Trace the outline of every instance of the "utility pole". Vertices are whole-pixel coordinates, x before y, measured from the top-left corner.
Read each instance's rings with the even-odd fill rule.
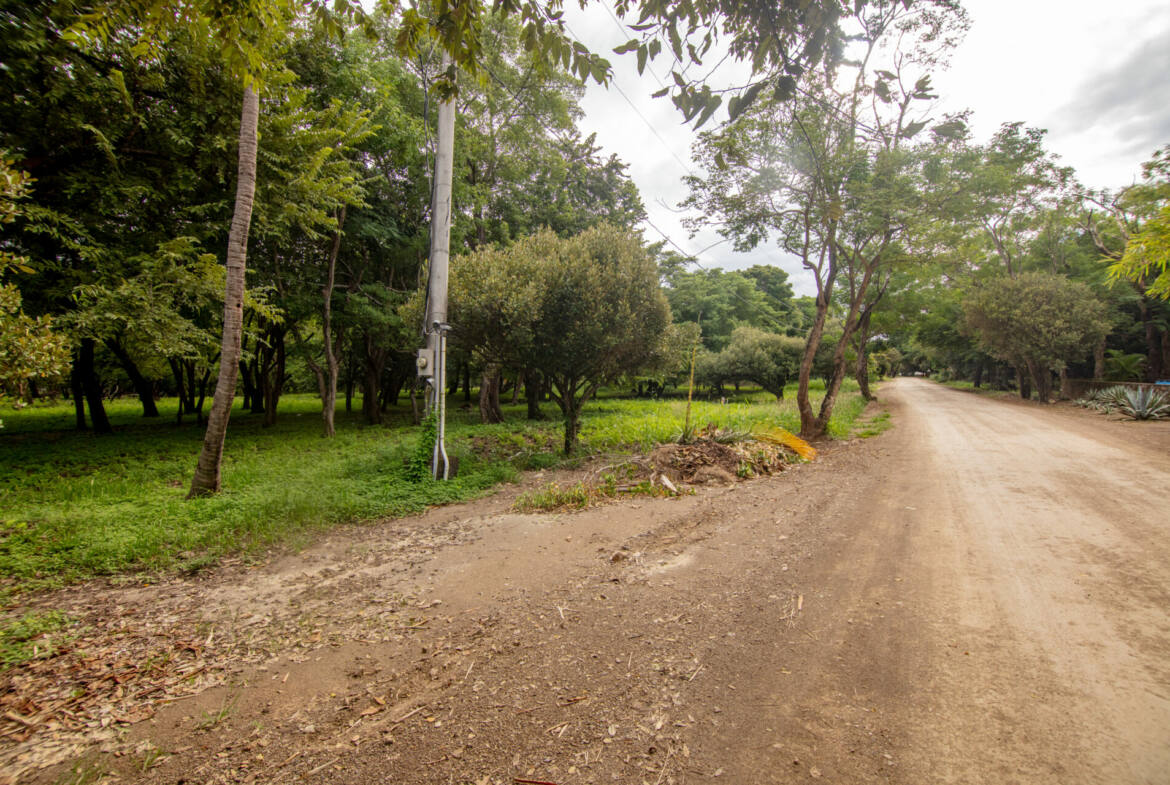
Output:
[[[434,163],[433,198],[432,202],[427,307],[425,322],[426,346],[418,354],[418,369],[420,376],[427,377],[431,387],[429,402],[437,417],[437,434],[432,463],[433,476],[437,479],[447,479],[454,473],[445,446],[446,382],[446,340],[449,329],[447,319],[448,269],[449,263],[455,117],[454,95],[439,103],[436,156]],[[452,59],[444,52],[441,66],[445,72],[452,67]]]

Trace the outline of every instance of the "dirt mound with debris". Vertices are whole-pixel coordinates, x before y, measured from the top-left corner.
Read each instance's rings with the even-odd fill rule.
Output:
[[[666,476],[676,483],[701,484],[708,482],[732,482],[736,479],[769,475],[782,471],[799,456],[782,446],[754,440],[724,443],[708,438],[703,438],[687,444],[663,444],[654,449],[647,458],[653,472]]]

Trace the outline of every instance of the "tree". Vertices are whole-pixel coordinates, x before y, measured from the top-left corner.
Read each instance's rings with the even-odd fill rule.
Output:
[[[1094,344],[1110,329],[1106,309],[1087,286],[1050,273],[1030,272],[1019,274],[1014,278],[998,277],[974,287],[966,294],[962,306],[966,327],[973,332],[984,350],[1030,376],[1041,402],[1048,402],[1052,389],[1052,374],[1068,363],[1086,357]]]
[[[637,10],[637,20],[629,28],[639,35],[616,48],[616,53],[636,52],[639,73],[664,50],[663,41],[677,66],[672,71],[673,83],[655,95],[671,94],[672,103],[697,127],[708,121],[723,103],[724,91],[715,91],[701,79],[687,74],[687,62],[701,63],[722,31],[730,57],[750,63],[751,79],[732,93],[727,105],[729,121],[733,121],[759,98],[770,96],[783,101],[797,94],[799,77],[811,70],[836,63],[842,56],[846,40],[838,21],[850,5],[858,15],[870,4],[865,0],[856,0],[849,5],[833,0],[678,0],[670,3],[653,0],[619,0],[614,7],[623,18]]]
[[[1040,235],[1045,227],[1043,217],[1046,209],[1055,208],[1072,184],[1072,169],[1058,165],[1055,157],[1042,146],[1046,130],[1026,127],[1020,122],[1004,123],[987,145],[958,145],[939,151],[946,159],[946,177],[934,185],[950,191],[948,210],[960,219],[951,225],[968,228],[984,240],[987,253],[982,258],[975,256],[965,261],[977,268],[985,266],[988,258],[998,261],[1010,277],[1022,272],[1022,262],[1030,243]]]
[[[521,239],[506,248],[488,248],[453,258],[450,273],[450,307],[461,316],[451,340],[478,355],[484,362],[534,368],[542,374],[564,418],[564,453],[571,454],[577,447],[581,409],[603,385],[647,367],[668,362],[674,352],[665,344],[671,313],[658,284],[655,264],[632,231],[602,224],[569,238],[559,238],[549,229]],[[409,310],[418,311],[422,307],[417,297]]]
[[[703,345],[709,350],[718,352],[727,345],[736,326],[747,325],[773,330],[783,330],[787,322],[774,305],[775,299],[768,296],[758,285],[757,278],[738,271],[726,272],[718,268],[691,272],[679,270],[668,274],[665,291],[674,321],[700,323],[702,327]]]
[[[709,176],[687,178],[692,192],[687,204],[703,211],[698,223],[712,223],[741,250],[751,249],[772,236],[812,274],[817,287],[816,311],[808,332],[797,392],[802,437],[815,438],[824,434],[845,374],[846,352],[862,320],[871,285],[885,268],[907,256],[898,246],[909,246],[925,209],[921,184],[927,142],[913,141],[930,123],[921,103],[934,98],[927,69],[938,66],[968,23],[957,2],[906,4],[894,3],[858,8],[851,21],[858,29],[859,57],[851,66],[851,87],[843,88],[831,72],[806,76],[795,100],[764,99],[718,133],[702,134],[695,152]],[[843,334],[835,346],[834,367],[818,412],[811,405],[808,384],[836,288],[844,280],[846,297]],[[950,120],[934,126],[935,136],[956,134],[958,127]],[[880,69],[874,61],[881,55],[887,60]]]
[[[1145,288],[1144,295],[1170,301],[1170,145],[1166,145],[1155,153],[1152,159],[1143,164],[1143,182],[1126,188],[1112,203],[1114,216],[1121,210],[1134,216],[1129,225],[1144,220],[1134,232],[1124,231],[1129,228],[1123,217],[1119,222],[1125,241],[1124,250],[1119,258],[1106,251],[1114,260],[1109,272],[1116,279],[1127,279]]]
[[[68,341],[54,330],[49,316],[31,317],[23,313],[20,289],[12,283],[0,283],[0,400],[6,393],[14,396],[19,406],[27,394],[27,383],[37,379],[51,379],[62,374],[69,364]],[[29,182],[28,174],[12,168],[12,162],[0,153],[0,224],[12,223],[20,214],[22,208],[18,203],[27,193]],[[0,282],[9,272],[31,274],[35,272],[24,257],[0,247]]]
[[[744,381],[753,382],[775,396],[778,401],[783,399],[785,386],[798,372],[800,360],[804,350],[804,343],[802,339],[768,332],[754,327],[744,326],[735,329],[727,346],[716,355],[711,355],[705,365],[704,382],[718,386],[729,381]]]
[[[662,344],[670,319],[669,307],[657,284],[656,266],[633,232],[601,224],[561,243],[560,251],[537,261],[539,307],[533,327],[534,343],[532,362],[550,384],[552,397],[561,409],[565,425],[564,454],[572,454],[577,446],[581,408],[601,386],[645,366],[662,356]]]

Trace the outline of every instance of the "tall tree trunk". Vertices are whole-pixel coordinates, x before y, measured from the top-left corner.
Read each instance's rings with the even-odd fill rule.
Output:
[[[1103,336],[1095,346],[1093,356],[1094,362],[1093,379],[1098,380],[1103,379],[1105,375],[1105,366],[1107,338]]]
[[[867,349],[871,311],[867,309],[863,313],[860,319],[856,333],[856,352],[855,375],[861,394],[866,401],[871,401],[875,398],[871,393],[869,385],[868,354]]]
[[[94,339],[86,338],[81,340],[81,346],[79,354],[79,369],[81,381],[93,431],[98,434],[109,434],[113,431],[105,410],[100,380],[97,376],[94,363],[95,347]]]
[[[797,398],[798,410],[800,414],[800,435],[806,439],[813,439],[823,435],[823,429],[818,418],[812,408],[809,398],[809,384],[816,354],[821,342],[837,272],[836,241],[837,222],[831,220],[827,238],[828,268],[824,282],[820,281],[818,272],[818,288],[814,321],[806,340],[806,345],[799,371]]]
[[[1016,372],[1020,397],[1025,400],[1030,400],[1032,388],[1032,380],[1025,365],[1021,364],[1015,368]]]
[[[379,345],[377,337],[367,330],[363,337],[364,353],[363,351],[364,377],[362,396],[362,412],[366,423],[373,425],[382,424],[381,390],[389,353],[385,348]]]
[[[801,361],[798,378],[797,403],[800,416],[800,435],[807,440],[818,437],[822,434],[817,431],[817,418],[809,399],[809,386],[816,353],[821,343],[828,309],[828,298],[818,295],[815,315],[813,324],[806,339],[806,345]]]
[[[460,382],[459,365],[457,365],[455,369],[455,373],[450,374],[447,386],[447,396],[450,398],[455,396],[458,391]]]
[[[70,389],[75,411],[75,426],[77,430],[83,431],[88,429],[85,413],[84,390],[81,373],[80,351],[74,353],[70,378]]]
[[[199,424],[203,424],[203,406],[205,401],[207,389],[210,382],[211,372],[209,366],[204,372],[199,382],[198,389],[198,399],[194,406],[194,410]]]
[[[103,342],[117,359],[129,378],[143,407],[143,418],[149,418],[160,417],[154,396],[153,383],[145,378],[124,347],[118,340],[107,340]]]
[[[275,330],[270,334],[275,337],[273,368],[265,383],[263,396],[264,414],[263,427],[270,427],[276,424],[279,399],[281,397],[285,380],[286,356],[285,334],[283,330]]]
[[[500,369],[497,363],[488,363],[483,370],[480,391],[479,405],[482,422],[486,424],[503,422],[503,417],[499,402]]]
[[[242,388],[242,403],[241,410],[244,412],[254,412],[256,399],[260,397],[258,389],[257,381],[254,376],[253,370],[245,359],[241,359],[239,366],[239,371]]]
[[[464,359],[462,366],[462,375],[463,383],[464,403],[470,403],[471,399],[471,390],[470,386],[471,370],[471,366],[470,359]]]
[[[1170,378],[1170,329],[1164,329],[1161,335],[1162,357],[1162,379]]]
[[[323,316],[322,327],[325,358],[325,377],[321,389],[324,436],[331,439],[335,434],[335,412],[338,386],[339,366],[336,348],[334,344],[334,327],[332,321],[332,296],[335,284],[336,267],[340,249],[343,225],[346,218],[346,208],[342,207],[336,216],[337,226],[328,260],[327,281],[322,290],[323,302]]]
[[[194,360],[187,359],[183,361],[186,374],[186,388],[187,396],[185,402],[185,413],[190,414],[196,414],[196,402],[198,386],[195,373],[196,364]]]
[[[221,486],[221,467],[225,438],[235,391],[241,348],[247,246],[256,181],[259,99],[251,85],[245,85],[243,92],[239,138],[237,191],[226,256],[226,277],[223,331],[220,358],[220,370],[206,432],[188,498],[192,498],[218,492]]]
[[[543,381],[539,372],[534,369],[526,369],[525,374],[525,393],[527,408],[527,419],[532,420],[542,420],[546,418],[540,408],[540,404]]]
[[[976,362],[976,363],[973,375],[973,387],[977,389],[981,386],[983,377],[985,362],[981,359]]]
[[[1162,362],[1162,348],[1157,323],[1151,309],[1151,301],[1143,291],[1139,290],[1138,303],[1140,321],[1143,325],[1146,348],[1146,376],[1145,381],[1150,382],[1154,381],[1161,377],[1163,371]]]
[[[577,446],[579,433],[579,412],[570,394],[566,400],[566,404],[563,408],[564,420],[564,438],[563,449],[564,455],[569,456],[575,452]]]
[[[183,417],[185,413],[185,389],[182,365],[177,358],[169,357],[168,362],[175,380],[178,400],[176,423],[181,425]]]
[[[366,423],[372,425],[381,424],[382,419],[381,414],[380,397],[382,369],[366,365],[362,393],[362,414]]]
[[[1046,366],[1032,361],[1028,361],[1027,368],[1036,389],[1037,398],[1040,403],[1048,403],[1050,399],[1052,385],[1051,378],[1051,370]]]
[[[250,410],[252,414],[266,414],[266,405],[261,357],[264,353],[271,354],[274,350],[270,347],[264,347],[258,340],[255,354],[249,366],[250,370],[250,375],[253,381],[253,392]]]

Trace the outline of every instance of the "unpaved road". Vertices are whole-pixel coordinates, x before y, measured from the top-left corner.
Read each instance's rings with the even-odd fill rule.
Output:
[[[1130,424],[979,397],[913,379],[899,379],[880,390],[895,427],[879,437],[830,450],[818,462],[769,478],[671,500],[641,500],[565,515],[523,516],[508,512],[508,494],[379,527],[346,531],[305,552],[256,569],[117,595],[116,602],[148,615],[197,606],[205,623],[280,631],[248,639],[248,651],[261,652],[219,687],[160,709],[153,719],[133,725],[120,755],[90,758],[125,782],[568,783],[1169,783],[1170,763],[1170,430],[1163,424]],[[28,776],[50,782],[62,769],[46,769]]]

